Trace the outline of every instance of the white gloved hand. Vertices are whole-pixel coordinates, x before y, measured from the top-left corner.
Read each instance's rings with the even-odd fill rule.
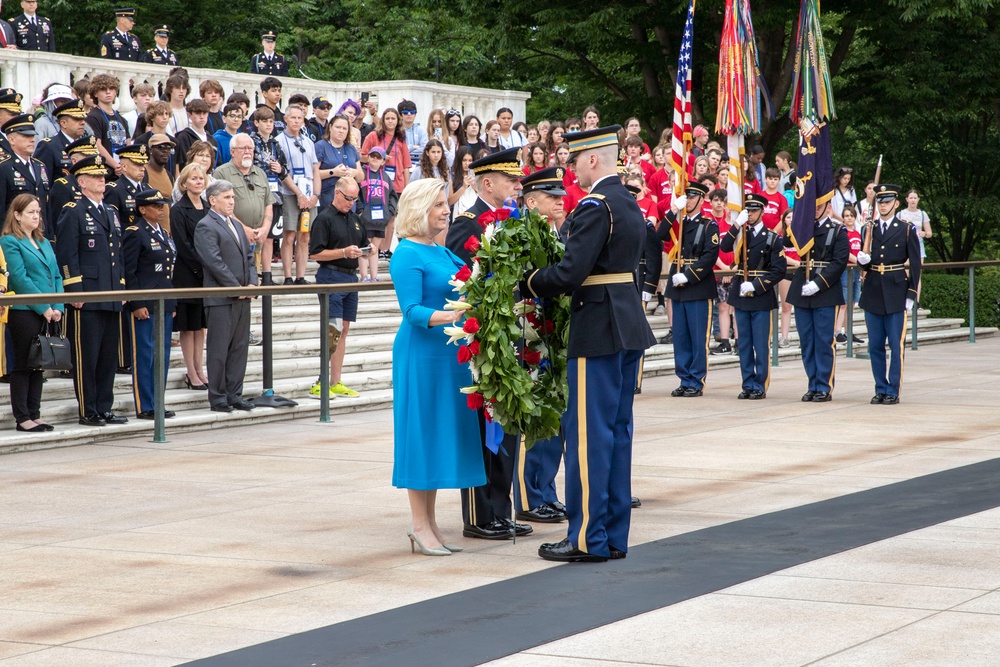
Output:
[[[648,292],[644,291],[643,293],[642,291],[642,301],[644,302],[648,302],[654,297],[653,293]]]
[[[909,298],[907,298],[905,302],[905,308],[907,312],[911,312],[913,308],[914,304],[914,300]]]
[[[817,284],[813,281],[809,281],[803,285],[802,290],[802,296],[811,296],[817,294],[820,290]]]
[[[688,278],[682,273],[677,273],[672,276],[672,283],[675,287],[683,285],[688,282]]]
[[[682,195],[678,197],[673,198],[672,203],[672,208],[676,211],[680,212],[686,210],[687,197]]]
[[[753,294],[755,291],[754,284],[750,281],[742,282],[740,286],[740,296],[747,296]]]
[[[871,262],[871,256],[863,251],[859,251],[857,254],[857,260],[859,264],[866,265]]]
[[[733,224],[738,228],[740,228],[747,223],[749,216],[748,211],[744,209],[738,214]]]

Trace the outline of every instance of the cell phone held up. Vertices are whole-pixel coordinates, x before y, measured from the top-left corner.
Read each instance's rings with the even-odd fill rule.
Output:
[[[362,92],[361,93],[360,101],[362,105],[364,105],[369,101],[370,97],[370,92],[366,91]]]

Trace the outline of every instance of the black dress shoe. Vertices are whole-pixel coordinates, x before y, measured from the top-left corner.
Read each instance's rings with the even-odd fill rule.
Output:
[[[124,366],[116,368],[116,374],[123,375],[132,375],[132,366]]]
[[[641,507],[642,504],[640,499],[637,497],[632,496],[630,499],[630,505],[633,509]]]
[[[675,388],[671,393],[671,397],[684,397],[686,388],[682,386]]]
[[[882,403],[884,405],[894,405],[899,403],[899,397],[892,395],[884,395]]]
[[[566,520],[566,515],[553,509],[547,505],[543,504],[535,508],[525,511],[520,511],[516,513],[516,518],[519,520],[546,523],[558,523]]]
[[[610,559],[614,560],[619,559],[625,559],[627,556],[627,552],[623,550],[618,549],[614,547],[609,547],[610,555]]]
[[[884,394],[878,393],[870,399],[870,404],[883,404],[885,396]]]
[[[27,428],[23,427],[19,424],[16,425],[16,431],[23,432],[45,432],[51,429],[46,428],[47,425],[41,424],[37,424],[31,428]]]
[[[815,392],[811,402],[828,402],[832,400],[832,395],[827,392]]]
[[[296,278],[294,282],[295,285],[305,285],[310,284],[308,280],[307,279],[303,277],[304,278]]]
[[[81,425],[96,426],[105,426],[106,422],[102,416],[98,414],[94,414],[79,418],[79,422]]]
[[[233,412],[233,407],[227,404],[220,404],[218,405],[212,405],[210,409],[213,411],[218,412],[229,413]]]
[[[750,397],[751,391],[745,389],[738,395],[737,399],[747,399]]]
[[[45,431],[49,431],[50,432],[55,430],[55,427],[50,424],[41,422],[39,422],[39,425],[43,427]]]
[[[572,546],[568,539],[566,539],[558,543],[550,543],[542,544],[539,548],[538,553],[541,558],[549,561],[570,562],[606,562],[609,558],[602,556],[594,555],[583,552]]]
[[[147,420],[155,420],[155,410],[150,410],[137,413],[137,418]],[[169,410],[164,410],[164,418],[171,418],[176,416],[174,412]]]
[[[561,513],[566,514],[566,508],[564,504],[558,501],[554,501],[556,502],[547,503],[548,506],[554,510]]]
[[[685,397],[699,397],[703,395],[703,390],[692,387],[685,387],[683,395]]]
[[[514,533],[504,524],[498,521],[495,521],[485,526],[478,526],[470,524],[466,524],[463,528],[463,536],[465,537],[492,540],[500,540],[511,539]]]
[[[801,399],[802,402],[812,402],[814,398],[819,392],[814,391],[810,390],[803,395]]]
[[[117,415],[111,412],[104,412],[101,416],[107,424],[112,424],[119,425],[128,423],[129,420],[126,417]]]
[[[753,400],[761,400],[766,398],[766,392],[759,390],[754,390],[750,392],[748,399]]]
[[[525,524],[520,524],[516,523],[510,519],[506,518],[497,521],[506,527],[505,528],[509,531],[513,528],[515,535],[519,537],[533,533],[533,527]]]
[[[247,401],[241,399],[241,400],[229,404],[231,408],[236,410],[249,411],[254,409],[255,405]]]

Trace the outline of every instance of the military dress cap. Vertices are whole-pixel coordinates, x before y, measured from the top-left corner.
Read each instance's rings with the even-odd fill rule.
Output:
[[[116,9],[114,13],[116,17],[127,17],[133,19],[136,11],[135,8],[128,7]]]
[[[642,193],[642,188],[638,186],[631,184],[626,184],[625,187],[628,192],[638,199]]]
[[[576,132],[570,132],[563,134],[562,140],[568,143],[571,159],[580,152],[607,146],[619,146],[618,134],[621,129],[621,125],[613,125],[591,130]]]
[[[703,197],[707,196],[709,189],[707,186],[695,181],[689,181],[685,191],[686,196],[691,197],[699,196]]]
[[[15,133],[32,136],[36,135],[32,116],[28,114],[20,114],[5,122],[0,129],[6,135]]]
[[[763,210],[768,203],[767,198],[760,194],[754,193],[746,196],[745,201],[745,208],[748,210]]]
[[[160,191],[154,188],[149,188],[138,191],[135,195],[136,205],[138,207],[154,205],[170,205],[170,199],[162,194]]]
[[[562,181],[566,170],[562,167],[550,167],[521,178],[521,182],[523,189],[522,194],[526,195],[532,192],[538,192],[561,197],[567,194]]]
[[[154,26],[154,35],[164,37],[169,37],[171,32],[169,25],[165,24],[162,24]]]
[[[891,184],[882,184],[875,187],[875,198],[877,202],[885,202],[894,200],[899,198],[902,190],[900,186]]]
[[[272,41],[276,41],[276,32],[272,30],[266,30],[259,33],[262,40]]]
[[[523,173],[518,156],[520,152],[520,147],[515,147],[485,156],[472,162],[470,166],[476,176],[492,172],[497,172],[518,178],[522,177]]]
[[[98,153],[96,136],[84,136],[66,145],[65,152],[69,155],[79,153],[89,155],[97,155]]]
[[[107,177],[109,172],[102,155],[89,155],[82,159],[74,165],[69,168],[72,175],[79,176],[86,175]]]
[[[124,147],[117,151],[117,157],[128,159],[136,164],[145,165],[148,161],[148,150],[146,144],[131,144]]]
[[[19,114],[22,112],[21,102],[24,97],[12,88],[2,88],[0,91],[0,109]]]
[[[86,114],[85,105],[83,100],[73,100],[54,109],[53,114],[57,119],[63,117],[69,117],[79,119],[86,119]]]

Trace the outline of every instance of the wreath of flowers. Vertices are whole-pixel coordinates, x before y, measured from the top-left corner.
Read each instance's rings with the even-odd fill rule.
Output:
[[[474,385],[462,388],[470,409],[484,408],[486,420],[497,422],[505,431],[522,433],[529,447],[537,441],[558,435],[561,418],[567,404],[566,357],[570,311],[570,296],[515,301],[518,285],[526,271],[555,264],[562,258],[564,247],[550,228],[548,222],[535,211],[504,208],[482,214],[478,220],[483,229],[481,236],[470,236],[464,247],[473,254],[473,268],[463,267],[450,283],[465,300],[449,301],[446,308],[467,311],[463,325],[445,328],[451,343],[459,345],[457,357],[459,363],[469,364]]]

